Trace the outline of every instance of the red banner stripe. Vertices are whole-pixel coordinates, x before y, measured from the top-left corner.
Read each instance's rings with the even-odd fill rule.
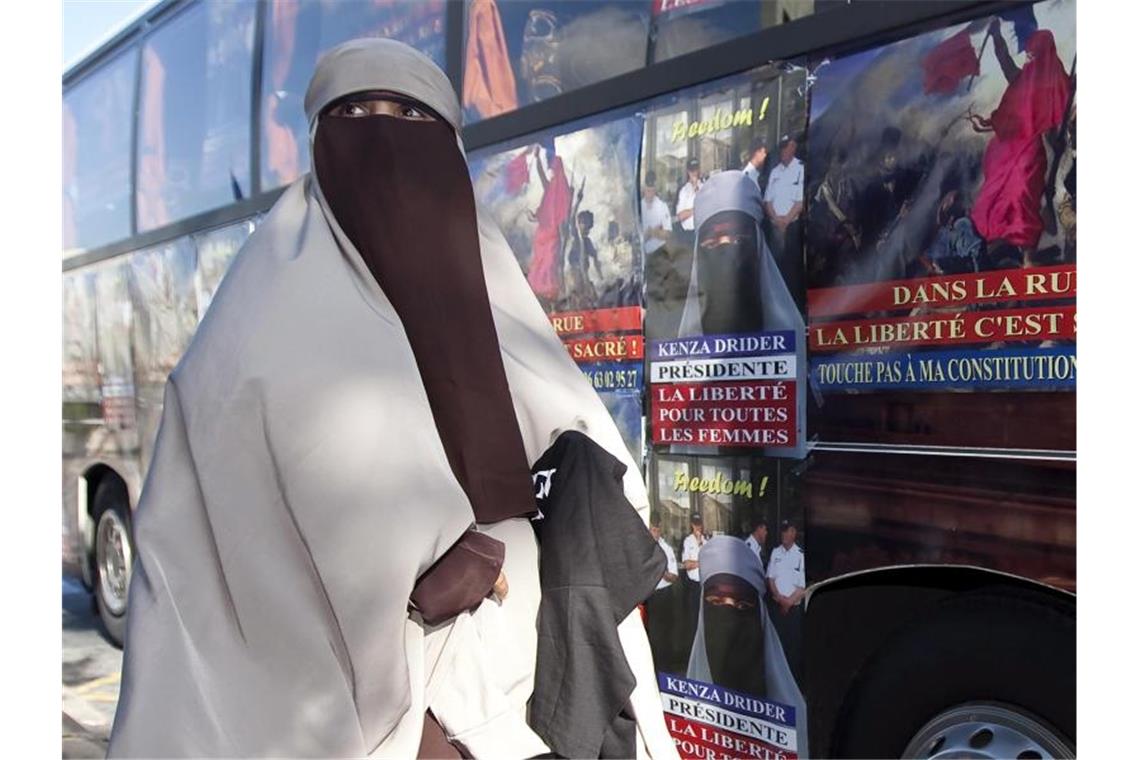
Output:
[[[795,407],[795,382],[784,381],[744,381],[711,383],[659,384],[651,387],[651,407],[684,408],[713,406],[726,409],[742,409],[775,406]]]
[[[812,318],[890,310],[910,309],[921,306],[965,306],[974,304],[1076,298],[1076,265],[1056,266],[883,282],[812,290],[808,291],[808,314]]]
[[[652,443],[661,445],[672,444],[689,444],[702,446],[790,448],[796,445],[795,418],[790,414],[787,422],[779,423],[746,425],[738,423],[722,425],[708,424],[670,424],[654,423],[652,427]]]
[[[794,760],[798,757],[796,751],[790,751],[762,741],[720,728],[666,713],[666,723],[680,756],[685,759],[696,758],[703,760],[714,760],[734,758],[755,758],[759,760]]]
[[[642,311],[640,306],[633,306],[596,310],[552,313],[548,316],[557,333],[561,336],[595,333],[631,331],[640,330],[642,325]]]
[[[816,352],[849,351],[861,348],[930,345],[949,345],[998,342],[1017,342],[1073,339],[1076,334],[1076,308],[1072,306],[1046,307],[1018,309],[972,311],[953,313],[934,313],[916,317],[870,319],[812,324],[809,328],[809,347]]]
[[[621,336],[607,336],[563,341],[573,360],[579,363],[608,362],[643,359],[644,353],[644,340],[642,335],[625,335]]]

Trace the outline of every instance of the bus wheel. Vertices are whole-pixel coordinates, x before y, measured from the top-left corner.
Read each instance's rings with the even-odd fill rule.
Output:
[[[1034,599],[1023,596],[978,593],[957,596],[888,642],[862,670],[845,701],[834,753],[837,757],[975,758],[1067,758],[1075,756],[1076,649],[1074,616]]]
[[[113,478],[104,478],[97,488],[95,496],[95,516],[96,524],[94,554],[95,562],[94,593],[101,621],[111,641],[121,647],[125,635],[128,592],[133,554],[133,543],[130,535],[127,498],[125,489],[121,483]]]
[[[1073,756],[1073,750],[1067,746],[1056,730],[1036,717],[1012,707],[992,703],[978,702],[960,705],[945,710],[922,728],[910,741],[902,754],[902,758],[953,758],[970,757],[993,758],[1065,758]]]

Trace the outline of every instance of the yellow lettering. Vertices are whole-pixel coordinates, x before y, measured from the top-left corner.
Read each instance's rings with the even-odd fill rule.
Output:
[[[682,119],[673,123],[671,138],[672,142],[680,142],[685,139],[686,133],[686,122]]]
[[[769,105],[770,101],[770,97],[766,96],[762,102],[759,116],[757,118],[758,121],[765,118],[766,111]],[[749,124],[751,124],[751,110],[749,113]]]
[[[677,470],[675,474],[674,482],[673,491],[686,492],[687,477],[683,470]]]

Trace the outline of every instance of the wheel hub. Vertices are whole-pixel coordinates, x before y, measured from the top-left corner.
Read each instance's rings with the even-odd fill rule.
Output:
[[[126,526],[115,512],[109,509],[101,516],[98,527],[96,546],[96,559],[99,570],[100,590],[103,602],[111,613],[117,616],[125,613],[132,556]]]
[[[1045,723],[1017,709],[992,703],[968,703],[951,708],[939,714],[916,733],[903,752],[903,758],[922,758],[928,760],[943,760],[972,758],[1002,760],[1041,760],[1045,758],[1072,758],[1074,753],[1060,735]]]

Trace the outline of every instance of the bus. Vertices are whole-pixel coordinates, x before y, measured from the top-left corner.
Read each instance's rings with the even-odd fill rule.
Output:
[[[311,0],[163,0],[63,75],[63,570],[88,586],[110,640],[122,643],[134,544],[131,527],[161,415],[162,390],[234,257],[284,189],[310,169],[302,98],[320,53],[355,36],[389,36],[417,47],[442,66],[462,99],[464,143],[476,199],[494,216],[564,345],[605,401],[650,489],[650,529],[668,558],[668,571],[643,607],[668,726],[682,757],[1069,757],[1076,752],[1076,1],[908,0],[432,0],[366,3]]]

